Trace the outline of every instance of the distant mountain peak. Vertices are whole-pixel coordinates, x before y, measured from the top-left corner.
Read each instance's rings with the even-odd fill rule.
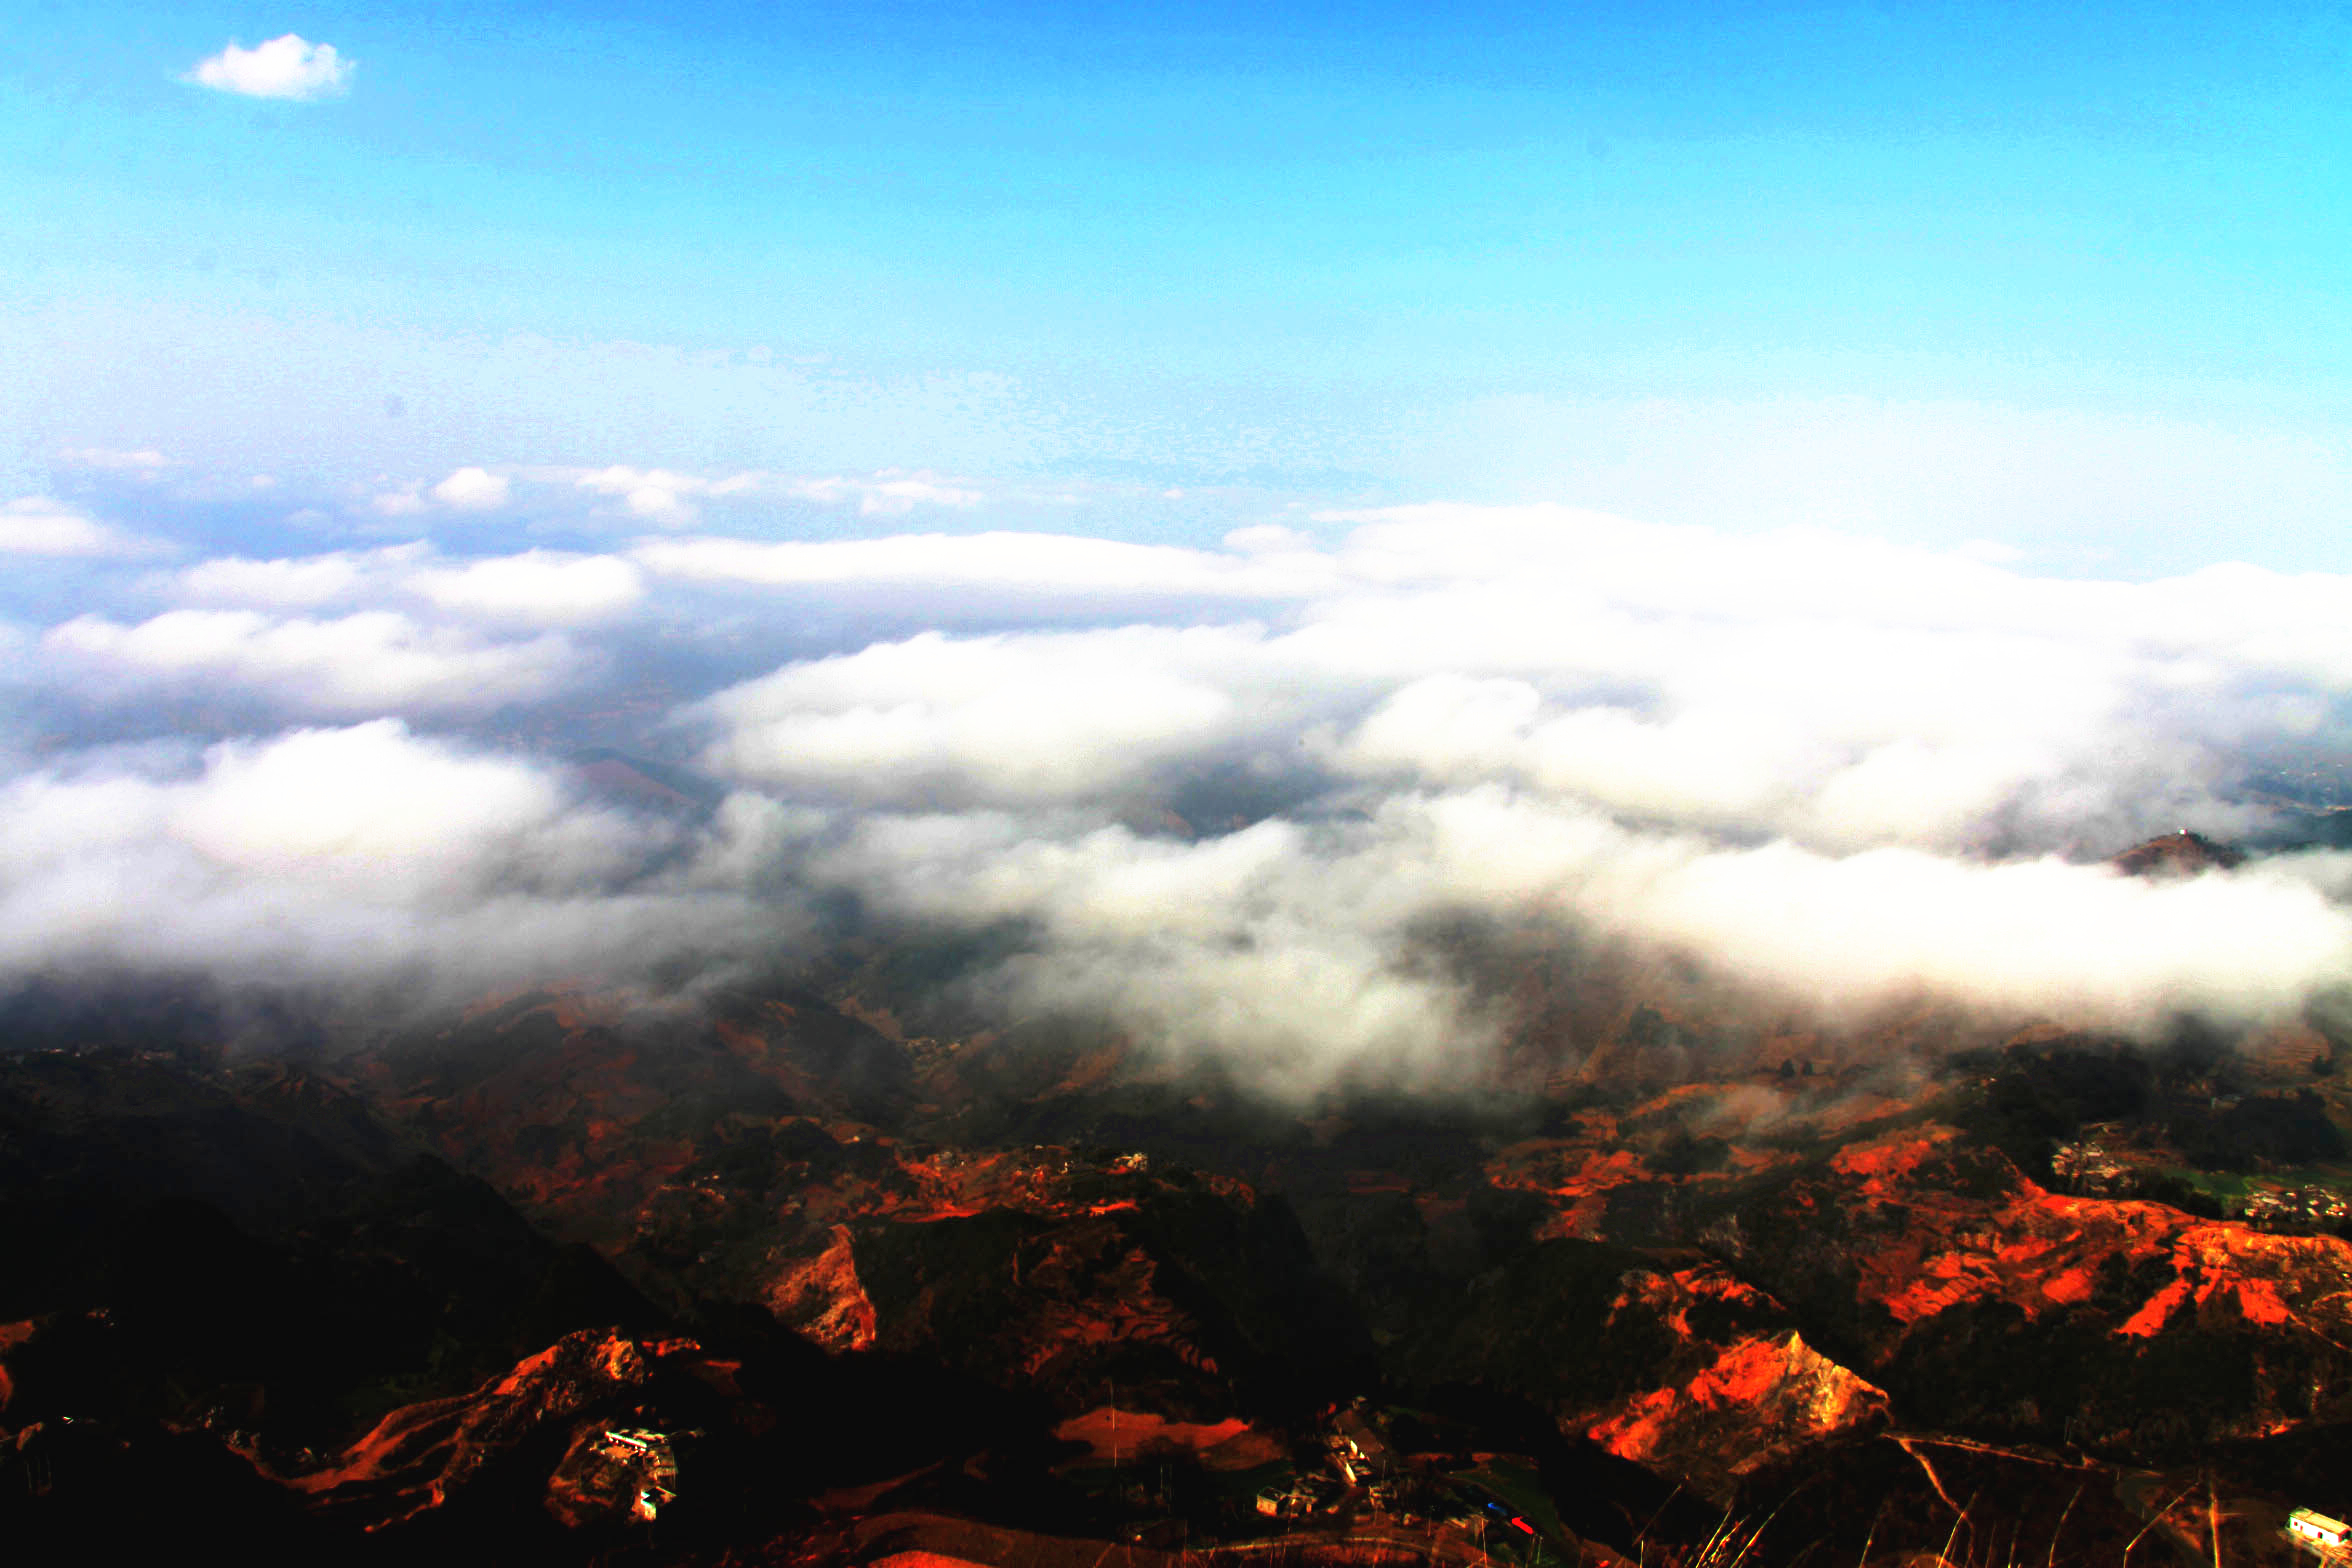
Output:
[[[2184,828],[2152,839],[2113,858],[2111,864],[2127,875],[2185,876],[2216,868],[2228,869],[2243,862],[2243,852]]]

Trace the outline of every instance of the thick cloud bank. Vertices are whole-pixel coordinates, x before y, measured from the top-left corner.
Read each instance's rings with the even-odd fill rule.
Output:
[[[1442,935],[1467,920],[1689,959],[1744,993],[1837,1015],[1926,997],[2105,1028],[2150,1029],[2183,1009],[2251,1023],[2352,978],[2352,913],[2338,856],[2303,850],[2180,881],[2125,879],[2104,858],[2160,831],[2277,838],[2289,799],[2334,804],[2352,674],[2352,582],[2225,566],[2144,584],[2034,576],[1989,550],[1941,554],[1830,534],[1725,535],[1561,509],[1431,506],[1252,523],[1214,547],[1144,544],[1005,525],[979,489],[924,480],[717,479],[618,467],[507,476],[469,467],[426,489],[463,538],[384,540],[380,506],[338,548],[204,557],[162,575],[82,552],[102,607],[22,623],[43,713],[104,716],[109,736],[22,738],[0,834],[0,974],[147,961],[236,974],[431,975],[452,988],[562,976],[665,981],[808,953],[804,908],[853,909],[890,931],[991,930],[1008,956],[956,981],[961,998],[1016,1017],[1071,1009],[1287,1089],[1352,1072],[1443,1079],[1513,1027]],[[978,512],[975,531],[810,539],[667,531],[755,492],[872,518],[920,503]],[[109,523],[42,511],[27,540],[77,551]],[[589,745],[656,759],[621,783],[565,760]]]
[[[621,981],[661,965],[745,950],[745,925],[772,919],[699,865],[693,852],[724,853],[724,834],[690,846],[674,828],[583,802],[547,769],[418,737],[393,718],[343,728],[298,730],[264,741],[215,743],[195,759],[101,757],[16,778],[0,796],[0,964],[21,973],[148,966],[311,985],[423,980],[448,995],[540,976],[551,962]]]

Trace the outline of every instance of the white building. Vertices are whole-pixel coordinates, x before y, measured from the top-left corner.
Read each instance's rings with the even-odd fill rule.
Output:
[[[2299,1508],[2290,1515],[2287,1528],[2291,1534],[2314,1545],[2332,1549],[2343,1549],[2352,1533],[2352,1525],[2307,1508]]]

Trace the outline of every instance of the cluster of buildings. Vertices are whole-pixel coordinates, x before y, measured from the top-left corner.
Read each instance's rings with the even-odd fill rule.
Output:
[[[1271,1518],[1299,1518],[1336,1511],[1354,1498],[1386,1511],[1396,1500],[1397,1455],[1362,1409],[1350,1408],[1339,1412],[1324,1440],[1328,1470],[1300,1473],[1288,1486],[1263,1490],[1256,1497],[1257,1512]]]
[[[2225,1203],[2224,1212],[2251,1225],[2272,1230],[2333,1230],[2352,1219],[2352,1195],[2320,1183],[2295,1186],[2252,1186],[2243,1199]],[[2058,1185],[2069,1194],[2124,1199],[2142,1192],[2148,1169],[2125,1162],[2103,1140],[2109,1129],[2093,1125],[2077,1140],[2058,1145],[2052,1156],[2052,1169]]]
[[[1300,1519],[1336,1514],[1351,1506],[1364,1506],[1406,1528],[1434,1521],[1486,1539],[1490,1530],[1509,1536],[1514,1530],[1533,1542],[1540,1532],[1526,1518],[1479,1487],[1416,1471],[1392,1446],[1371,1416],[1360,1406],[1339,1411],[1323,1440],[1327,1468],[1300,1474],[1287,1487],[1269,1488],[1257,1494],[1257,1512],[1272,1519]]]
[[[2097,1129],[2086,1129],[2090,1135],[2058,1146],[2052,1156],[2052,1172],[2067,1193],[2099,1197],[2124,1197],[2137,1189],[2138,1173],[2118,1158],[2101,1142]]]
[[[629,1502],[630,1517],[649,1523],[657,1517],[660,1508],[675,1500],[677,1472],[675,1455],[669,1435],[649,1428],[608,1428],[603,1432],[600,1447],[604,1458],[635,1471],[636,1488]]]
[[[2249,1223],[2283,1228],[2294,1227],[2331,1228],[2352,1217],[2352,1200],[2332,1188],[2317,1185],[2287,1188],[2257,1188],[2249,1192],[2242,1206],[2242,1217]]]

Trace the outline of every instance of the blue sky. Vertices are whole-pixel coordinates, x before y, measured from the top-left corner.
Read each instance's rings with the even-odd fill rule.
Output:
[[[0,23],[0,175],[21,241],[0,251],[0,372],[19,488],[54,488],[57,449],[154,447],[185,463],[333,478],[480,463],[903,468],[1225,486],[1320,501],[1549,500],[1729,528],[1814,522],[1942,543],[1993,536],[2064,569],[2146,574],[2239,555],[2276,567],[2342,566],[2347,470],[2352,25],[2325,11],[1959,6],[1342,8],[1238,6],[539,6],[19,7]],[[191,84],[198,60],[293,31],[355,63],[345,93],[313,102],[260,101]]]

